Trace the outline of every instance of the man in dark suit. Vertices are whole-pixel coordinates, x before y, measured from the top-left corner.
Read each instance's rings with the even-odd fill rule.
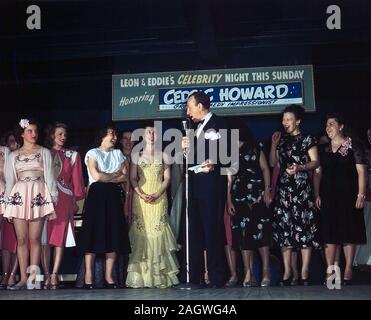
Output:
[[[226,195],[227,180],[225,175],[221,175],[220,171],[221,165],[217,150],[220,139],[220,135],[219,130],[223,128],[222,120],[210,112],[210,98],[203,92],[199,91],[190,95],[187,101],[187,116],[192,119],[195,126],[195,133],[193,145],[188,137],[183,137],[182,144],[182,148],[191,148],[190,154],[194,156],[195,164],[202,164],[203,166],[200,172],[190,171],[189,176],[189,227],[190,283],[198,285],[203,284],[204,259],[203,250],[206,249],[207,259],[207,266],[209,277],[211,287],[222,287],[225,282],[225,261],[223,249],[225,242],[224,222],[223,218]]]

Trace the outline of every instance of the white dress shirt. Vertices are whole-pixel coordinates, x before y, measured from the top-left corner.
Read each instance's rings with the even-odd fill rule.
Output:
[[[213,115],[212,112],[209,112],[200,120],[205,122],[201,123],[203,124],[200,123],[197,128],[196,133],[197,138],[199,138],[199,136],[205,126],[212,116]]]

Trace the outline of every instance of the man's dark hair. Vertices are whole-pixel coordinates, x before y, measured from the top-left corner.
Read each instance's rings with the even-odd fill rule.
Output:
[[[201,91],[197,91],[193,93],[188,97],[188,99],[192,97],[195,99],[196,104],[200,103],[201,105],[202,103],[203,108],[208,109],[210,108],[210,98],[205,92]]]

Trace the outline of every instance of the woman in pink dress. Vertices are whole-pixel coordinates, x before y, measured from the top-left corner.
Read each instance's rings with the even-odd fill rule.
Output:
[[[74,214],[78,208],[76,201],[83,199],[85,196],[85,190],[81,164],[81,159],[78,152],[63,148],[67,138],[67,126],[62,123],[57,123],[48,128],[45,145],[50,148],[53,160],[54,170],[57,181],[58,197],[59,201],[55,208],[57,218],[47,222],[47,244],[43,244],[43,252],[42,263],[45,270],[49,271],[50,259],[50,246],[55,247],[54,252],[54,260],[52,272],[45,280],[44,285],[44,289],[58,289],[58,274],[62,260],[64,249],[66,247],[73,247],[76,245],[74,235]]]
[[[7,221],[7,219],[1,219],[2,221],[2,237],[1,241],[2,245],[2,264],[3,276],[0,285],[0,289],[5,289],[15,284],[15,276],[18,266],[18,261],[16,252],[17,244],[16,236],[14,226],[13,224]],[[11,152],[19,148],[19,145],[16,140],[13,132],[9,130],[4,136],[4,144],[8,147],[4,153],[6,159],[9,154],[9,149]],[[0,187],[0,206],[2,206],[0,213],[3,214],[5,210],[5,201],[4,197],[5,193],[5,180],[3,188]],[[2,171],[2,174],[0,173],[4,179],[5,163],[1,164],[1,159],[0,160],[0,172]]]
[[[57,203],[58,196],[52,163],[52,158],[49,150],[40,146],[37,144],[38,134],[38,127],[35,121],[26,119],[22,119],[16,129],[16,135],[21,137],[23,141],[22,147],[9,155],[9,160],[6,165],[5,175],[6,187],[5,198],[7,199],[4,217],[13,222],[15,228],[17,239],[17,252],[20,270],[20,281],[8,289],[15,290],[33,289],[37,287],[36,276],[40,262],[41,240],[42,231],[45,219],[52,219],[56,218],[53,203]],[[30,276],[26,278],[29,270]]]

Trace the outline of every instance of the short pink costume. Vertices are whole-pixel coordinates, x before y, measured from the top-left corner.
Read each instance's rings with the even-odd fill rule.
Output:
[[[27,220],[31,220],[46,217],[50,220],[56,218],[53,202],[57,203],[58,195],[52,162],[51,152],[48,149],[40,147],[31,154],[27,155],[22,154],[18,149],[10,154],[5,174],[6,186],[5,198],[6,199],[6,207],[4,215],[5,218],[15,218]]]

